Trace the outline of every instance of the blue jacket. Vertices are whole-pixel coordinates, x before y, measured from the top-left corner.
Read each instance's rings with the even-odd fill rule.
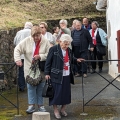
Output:
[[[99,34],[101,39],[102,45],[107,46],[107,38],[106,40],[107,35],[103,29],[99,28],[98,27]],[[92,36],[92,29],[89,31]]]
[[[90,24],[88,24],[87,28],[83,25],[82,24],[82,28],[89,30],[88,31],[92,29]]]

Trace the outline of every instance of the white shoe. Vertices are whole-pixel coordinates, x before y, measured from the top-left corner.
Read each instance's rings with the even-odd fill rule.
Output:
[[[37,110],[41,112],[46,112],[46,110],[44,106],[42,106]]]
[[[26,113],[30,114],[34,112],[35,112],[35,107],[33,106],[28,106],[28,110],[27,108]]]

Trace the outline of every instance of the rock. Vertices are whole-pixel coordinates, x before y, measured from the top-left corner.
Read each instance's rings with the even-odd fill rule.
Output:
[[[34,112],[32,115],[32,120],[50,120],[50,113],[48,112]]]

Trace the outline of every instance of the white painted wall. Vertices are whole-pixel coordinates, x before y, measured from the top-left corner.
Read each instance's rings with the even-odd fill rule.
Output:
[[[111,53],[111,59],[118,59],[117,52],[117,40],[116,42],[117,35],[117,31],[120,30],[120,0],[108,0],[107,3],[106,18],[107,16],[107,29],[108,27],[108,21],[110,21],[111,27],[111,35],[109,39],[108,40],[108,52],[110,49]],[[116,77],[118,74],[118,68],[117,66],[118,62],[116,61],[112,62],[111,61],[111,65],[109,62],[109,74],[114,77]],[[109,32],[109,29],[108,30]],[[108,57],[109,59],[109,56]]]

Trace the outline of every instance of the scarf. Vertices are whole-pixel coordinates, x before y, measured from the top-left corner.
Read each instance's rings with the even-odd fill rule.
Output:
[[[68,70],[68,66],[66,66],[66,64],[69,60],[68,51],[68,49],[66,49],[66,54],[63,59],[64,59],[64,70]]]
[[[92,28],[92,40],[94,45],[96,45],[96,34],[94,33],[98,30],[94,31]]]
[[[38,41],[34,52],[33,56],[34,58],[34,56],[39,54],[40,45],[40,41],[42,40]]]

